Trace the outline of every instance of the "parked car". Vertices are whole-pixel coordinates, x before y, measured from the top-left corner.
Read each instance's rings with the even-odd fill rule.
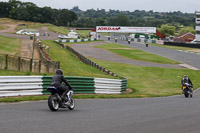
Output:
[[[195,38],[194,40],[189,43],[197,44],[200,44],[200,41],[197,41]]]
[[[20,30],[15,33],[17,34],[22,34],[23,31],[24,33],[24,30]]]
[[[58,38],[61,39],[68,39],[69,37],[65,35],[58,35]]]

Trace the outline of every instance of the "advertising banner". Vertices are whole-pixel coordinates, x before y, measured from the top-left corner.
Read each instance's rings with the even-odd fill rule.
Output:
[[[156,33],[156,27],[128,27],[112,26],[97,26],[96,29],[97,32],[110,32],[125,33]]]

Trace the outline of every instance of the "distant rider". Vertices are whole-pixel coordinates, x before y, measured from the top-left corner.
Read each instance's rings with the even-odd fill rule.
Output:
[[[56,71],[56,75],[53,76],[52,80],[50,85],[55,87],[62,91],[63,93],[61,97],[66,101],[68,100],[65,98],[66,93],[70,90],[72,90],[72,88],[65,78],[64,79],[63,73],[61,69],[57,69]],[[66,85],[67,86],[63,86],[62,83],[63,81]]]
[[[189,75],[184,75],[184,77],[181,81],[182,86],[185,84],[183,83],[188,83],[190,85],[190,89],[194,88],[193,87],[193,85],[189,77],[187,76]]]

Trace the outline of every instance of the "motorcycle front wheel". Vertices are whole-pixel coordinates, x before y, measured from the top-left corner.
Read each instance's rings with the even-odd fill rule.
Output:
[[[186,91],[184,94],[187,99],[189,95]]]
[[[59,108],[59,103],[57,97],[55,95],[51,95],[50,97],[49,95],[48,101],[48,105],[51,111],[57,111]]]

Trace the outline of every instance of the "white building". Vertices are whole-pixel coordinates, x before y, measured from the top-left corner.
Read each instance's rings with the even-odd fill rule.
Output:
[[[40,36],[40,34],[37,30],[33,29],[24,29],[17,31],[16,34],[21,34],[30,35],[34,35],[35,33],[36,36]]]
[[[68,35],[68,39],[69,38],[77,39],[78,37],[78,33],[77,33],[72,30],[68,33],[67,37]]]
[[[196,16],[196,41],[200,41],[200,11],[197,11],[195,12]]]

